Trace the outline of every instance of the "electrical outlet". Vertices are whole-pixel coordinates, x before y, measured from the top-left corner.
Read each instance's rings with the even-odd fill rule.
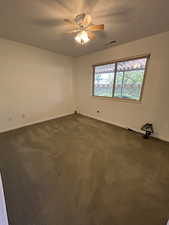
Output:
[[[12,117],[8,117],[8,120],[9,122],[12,121]]]
[[[25,114],[24,113],[20,116],[24,119],[25,118]]]

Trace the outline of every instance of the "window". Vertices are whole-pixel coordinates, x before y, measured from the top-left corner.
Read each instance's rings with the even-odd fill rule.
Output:
[[[142,91],[145,73],[149,56],[146,56],[142,57],[131,59],[121,61],[121,60],[112,63],[101,65],[97,65],[93,66],[93,95],[96,96],[112,97],[125,99],[140,100],[141,98]]]

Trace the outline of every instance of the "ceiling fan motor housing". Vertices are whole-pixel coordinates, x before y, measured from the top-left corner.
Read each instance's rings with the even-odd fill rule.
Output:
[[[83,26],[83,22],[86,15],[87,14],[84,13],[77,15],[74,20],[76,23],[77,24],[81,26]]]

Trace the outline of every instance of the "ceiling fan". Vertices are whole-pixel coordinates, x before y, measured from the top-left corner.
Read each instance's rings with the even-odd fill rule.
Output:
[[[96,25],[95,26],[92,22],[92,17],[90,15],[83,13],[82,13],[78,15],[72,20],[68,19],[64,19],[65,22],[69,24],[73,25],[73,30],[66,32],[69,33],[77,33],[75,37],[75,40],[82,45],[86,44],[88,41],[96,39],[96,35],[92,32],[95,31],[99,31],[104,30],[104,24]]]

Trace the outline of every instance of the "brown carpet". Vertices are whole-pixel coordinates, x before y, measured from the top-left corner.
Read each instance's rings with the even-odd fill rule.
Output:
[[[124,129],[78,115],[74,115],[66,117],[23,128],[0,135],[0,164],[5,190],[9,221],[11,225],[165,225],[169,216],[169,144],[156,139],[145,140],[138,134],[130,132]]]

